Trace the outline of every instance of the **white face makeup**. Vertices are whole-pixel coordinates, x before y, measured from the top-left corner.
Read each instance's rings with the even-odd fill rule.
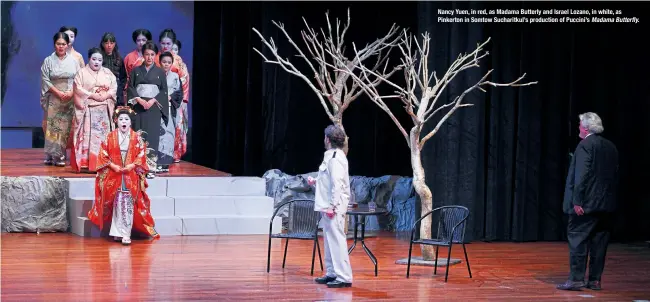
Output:
[[[64,32],[65,33],[69,36],[69,47],[72,47],[74,43],[76,37],[75,36],[74,32],[73,32],[69,30]]]
[[[90,67],[93,71],[98,71],[102,66],[103,60],[103,58],[102,54],[99,53],[95,53],[90,56],[89,63],[88,63]]]
[[[172,48],[173,42],[170,38],[165,37],[160,41],[160,45],[162,50],[162,52],[171,52]]]
[[[145,36],[141,35],[139,35],[136,39],[136,44],[137,48],[139,51],[141,50],[143,45],[147,42],[147,38]]]
[[[173,44],[171,52],[175,55],[178,55],[179,50],[177,45],[175,44]]]
[[[131,125],[131,120],[128,114],[120,114],[118,118],[118,123],[117,121],[118,128],[121,132],[125,133],[130,129]]]
[[[165,56],[161,58],[160,61],[161,66],[165,72],[169,72],[171,68],[172,64],[172,60],[169,56]]]

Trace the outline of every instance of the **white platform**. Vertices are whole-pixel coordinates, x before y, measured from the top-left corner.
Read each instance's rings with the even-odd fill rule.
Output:
[[[177,235],[260,234],[268,234],[273,207],[273,199],[265,195],[265,180],[257,177],[158,177],[147,181],[149,185],[147,192],[151,200],[151,210],[156,230],[163,236]],[[95,178],[66,178],[69,186],[68,211],[71,225],[71,232],[80,236],[91,237],[99,236],[99,229],[89,221],[86,215],[91,208],[94,198]],[[273,223],[273,232],[279,232],[281,228],[281,218],[276,218]]]

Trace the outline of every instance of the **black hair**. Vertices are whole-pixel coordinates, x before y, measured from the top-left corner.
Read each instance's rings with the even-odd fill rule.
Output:
[[[178,51],[179,53],[182,47],[182,45],[180,40],[177,40],[173,43],[176,44],[178,48]]]
[[[56,32],[53,38],[53,43],[56,44],[56,41],[60,39],[64,39],[68,45],[70,42],[69,36],[66,33],[62,32]]]
[[[152,40],[152,35],[150,31],[146,29],[137,29],[133,31],[132,35],[132,39],[134,43],[135,43],[138,37],[138,36],[142,35],[147,38],[148,42]]]
[[[74,33],[75,37],[78,35],[78,32],[76,27],[68,26],[62,26],[61,28],[60,26],[59,32],[72,31]]]
[[[156,45],[153,42],[149,41],[143,45],[142,50],[143,55],[145,51],[148,50],[153,50],[156,54],[158,53],[158,49]]]
[[[346,136],[345,132],[340,128],[335,125],[329,125],[325,130],[325,134],[329,141],[332,147],[336,148],[340,148],[344,147],[345,140]]]
[[[116,57],[120,57],[119,53],[118,46],[115,35],[111,32],[107,32],[103,34],[99,44],[99,47],[105,54],[106,52],[104,48],[103,43],[108,42],[114,42],[115,44],[113,52],[116,56]]]
[[[90,59],[90,58],[94,53],[98,53],[102,55],[102,56],[104,55],[101,49],[97,47],[93,47],[88,50],[88,59]]]
[[[174,43],[177,41],[175,32],[170,28],[166,29],[165,29],[160,33],[159,38],[159,42],[161,42],[163,38],[168,38]]]
[[[164,57],[169,57],[171,60],[173,64],[174,59],[173,56],[174,55],[170,52],[165,52],[161,54],[159,58],[159,62],[161,62]]]

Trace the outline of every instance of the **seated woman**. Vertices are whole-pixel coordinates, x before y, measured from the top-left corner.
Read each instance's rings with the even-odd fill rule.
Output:
[[[122,244],[127,245],[131,243],[132,230],[155,239],[161,238],[154,228],[154,221],[150,211],[150,200],[145,191],[148,186],[145,176],[148,170],[145,153],[145,143],[139,134],[131,129],[131,120],[135,113],[130,107],[119,107],[115,110],[114,119],[117,125],[117,129],[111,132],[101,145],[97,165],[97,174],[95,188],[95,201],[91,209],[88,213],[88,218],[102,230],[105,223],[110,221],[111,225],[109,235],[114,237],[116,241],[121,240]]]
[[[100,145],[106,138],[109,132],[113,130],[114,126],[111,120],[117,99],[118,86],[114,75],[111,70],[103,67],[103,54],[99,48],[91,48],[88,53],[89,63],[77,73],[74,80],[74,96],[75,114],[72,127],[73,147],[71,154],[71,166],[77,172],[95,172]]]

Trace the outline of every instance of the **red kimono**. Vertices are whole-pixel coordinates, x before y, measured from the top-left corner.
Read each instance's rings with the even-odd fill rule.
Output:
[[[97,171],[95,189],[95,201],[92,208],[88,213],[88,218],[102,230],[106,222],[112,219],[115,198],[122,185],[122,173],[118,173],[109,168],[110,162],[122,167],[131,164],[135,165],[134,169],[124,175],[126,189],[131,193],[134,204],[133,230],[157,239],[161,237],[154,229],[154,221],[150,211],[150,200],[145,191],[148,185],[145,175],[148,171],[145,152],[146,148],[144,142],[139,134],[130,129],[129,148],[123,164],[118,140],[119,136],[117,129],[108,134],[107,139],[101,145],[97,161]]]

